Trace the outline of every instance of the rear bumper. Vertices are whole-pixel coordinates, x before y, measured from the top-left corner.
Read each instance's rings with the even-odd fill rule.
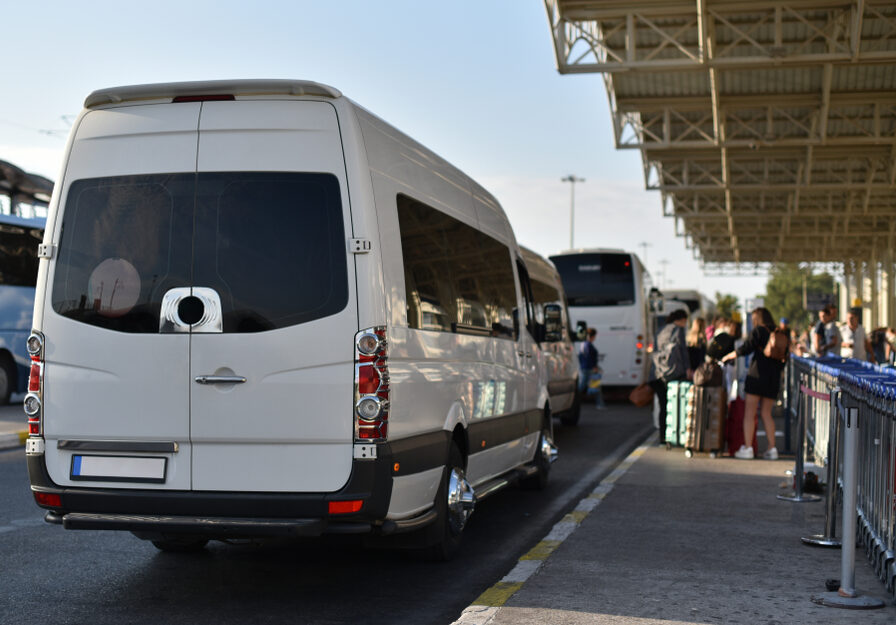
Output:
[[[45,519],[48,523],[61,524],[65,529],[99,530],[123,530],[138,533],[158,533],[195,534],[214,538],[265,537],[315,537],[324,534],[374,534],[387,535],[409,531],[424,527],[435,520],[436,514],[432,510],[422,515],[402,521],[386,521],[382,523],[373,523],[361,521],[336,521],[325,519],[271,519],[142,515],[48,512]]]
[[[69,529],[101,529],[201,534],[222,537],[253,536],[315,536],[327,533],[367,533],[388,534],[415,529],[431,522],[435,516],[429,513],[404,521],[386,520],[392,493],[393,466],[397,463],[414,471],[444,465],[449,441],[447,435],[440,433],[436,436],[418,437],[411,443],[399,442],[378,445],[376,459],[354,460],[350,479],[341,490],[330,493],[175,491],[129,489],[62,487],[52,482],[42,454],[26,455],[32,491],[59,494],[62,507],[49,509],[46,520]],[[361,511],[349,514],[329,515],[329,501],[363,500]]]

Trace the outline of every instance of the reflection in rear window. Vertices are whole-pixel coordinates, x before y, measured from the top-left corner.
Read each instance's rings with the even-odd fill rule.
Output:
[[[348,300],[345,237],[338,180],[329,174],[243,172],[135,176],[80,180],[72,184],[67,198],[52,297],[55,312],[79,321],[118,331],[144,333],[158,332],[162,298],[172,288],[192,286],[213,288],[221,297],[224,332],[259,332],[307,322],[343,310]]]
[[[562,282],[569,306],[612,306],[631,305],[635,303],[635,279],[630,254],[620,253],[596,253],[553,256],[551,258],[561,276]]]

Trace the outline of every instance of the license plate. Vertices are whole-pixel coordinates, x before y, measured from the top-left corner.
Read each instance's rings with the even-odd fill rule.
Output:
[[[72,455],[71,480],[112,481],[131,482],[164,483],[167,461],[166,457],[126,456]]]

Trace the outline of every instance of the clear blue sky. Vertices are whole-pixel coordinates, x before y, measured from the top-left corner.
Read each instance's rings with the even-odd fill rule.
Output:
[[[542,0],[459,0],[450,4],[407,0],[257,1],[160,0],[146,4],[86,0],[78,3],[52,1],[7,3],[3,11],[4,78],[0,100],[0,159],[56,180],[68,127],[65,117],[78,114],[87,94],[96,89],[125,84],[231,78],[304,78],[329,84],[445,157],[495,194],[506,210],[520,242],[547,256],[569,247],[570,187],[560,179],[571,173],[587,180],[576,186],[576,247],[622,247],[643,254],[646,241],[647,267],[657,282],[665,264],[668,288],[699,288],[712,298],[716,290],[748,298],[764,291],[765,278],[705,277],[681,238],[675,238],[673,220],[663,218],[659,193],[645,191],[639,152],[615,150],[604,82],[600,75],[560,76],[556,70],[549,26]]]

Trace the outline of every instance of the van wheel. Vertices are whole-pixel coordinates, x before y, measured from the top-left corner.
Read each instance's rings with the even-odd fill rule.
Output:
[[[565,426],[576,426],[579,422],[581,411],[581,395],[576,391],[573,404],[568,411],[562,414],[560,418],[561,423]]]
[[[549,426],[544,426],[541,431],[539,438],[536,454],[533,462],[537,468],[537,472],[533,475],[522,480],[520,484],[524,489],[531,490],[542,490],[547,486],[552,457],[555,452],[555,448],[551,432]]]
[[[186,534],[155,533],[149,534],[150,533],[133,532],[138,538],[150,540],[155,547],[161,551],[173,553],[188,553],[201,551],[209,541],[206,537],[200,535]]]
[[[432,532],[430,536],[431,543],[425,550],[423,555],[429,560],[448,561],[458,553],[461,545],[462,532],[472,512],[475,503],[473,489],[467,481],[463,467],[463,457],[456,444],[452,443],[449,452],[449,457],[435,502],[435,508],[437,512],[437,519],[428,529]]]
[[[5,354],[0,357],[0,405],[4,405],[8,404],[15,382],[15,369],[9,358]]]

